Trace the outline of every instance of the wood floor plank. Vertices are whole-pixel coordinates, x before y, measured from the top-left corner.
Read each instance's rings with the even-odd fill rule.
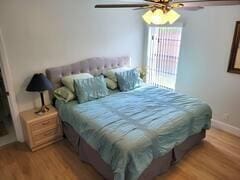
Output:
[[[25,144],[15,143],[0,149],[0,180],[76,180],[102,180],[103,178],[89,165],[81,162],[77,154],[72,150],[70,145],[66,140],[62,141],[33,153],[27,148]],[[166,173],[156,178],[156,180],[203,180],[201,179],[210,180],[240,180],[240,138],[215,129],[212,129],[207,132],[207,137],[201,144],[193,148],[180,162],[175,165]]]

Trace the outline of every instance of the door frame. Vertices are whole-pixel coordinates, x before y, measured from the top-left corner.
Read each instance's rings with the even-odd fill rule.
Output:
[[[13,79],[10,67],[6,49],[5,46],[2,32],[0,27],[0,62],[2,75],[6,91],[9,92],[8,99],[10,110],[15,131],[17,140],[21,142],[23,142],[24,141],[21,123],[20,120],[18,107],[17,103],[16,96],[13,84]]]

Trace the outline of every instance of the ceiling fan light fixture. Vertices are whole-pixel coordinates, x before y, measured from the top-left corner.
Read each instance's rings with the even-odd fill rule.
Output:
[[[152,21],[151,22],[156,25],[162,25],[167,23],[168,19],[167,14],[162,11],[161,9],[156,9],[153,14],[152,19]]]
[[[151,24],[157,25],[161,25],[168,24],[166,23],[172,24],[177,21],[180,17],[180,14],[179,14],[173,10],[168,10],[170,11],[165,12],[161,9],[157,9],[153,12],[152,10],[147,11],[142,17],[145,22],[150,25]]]
[[[177,21],[180,17],[181,15],[176,12],[177,11],[171,10],[166,14],[168,22],[171,24],[172,24]]]
[[[152,22],[153,13],[152,10],[150,10],[146,12],[142,17],[143,19],[147,24],[151,24]]]

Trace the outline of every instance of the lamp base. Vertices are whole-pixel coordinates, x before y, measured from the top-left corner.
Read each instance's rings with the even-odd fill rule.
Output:
[[[49,111],[49,108],[45,105],[43,105],[39,111],[35,112],[37,115],[42,115]]]

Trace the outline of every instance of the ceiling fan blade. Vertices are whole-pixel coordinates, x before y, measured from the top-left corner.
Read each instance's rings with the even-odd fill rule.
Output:
[[[206,0],[194,1],[190,0],[184,1],[180,1],[176,0],[178,1],[172,1],[175,3],[180,3],[184,4],[184,7],[192,7],[201,6],[199,7],[208,6],[225,6],[240,5],[240,0]]]
[[[144,3],[140,4],[139,3],[137,4],[99,4],[95,5],[95,8],[136,8],[140,7],[138,8],[145,7],[151,5],[151,4]]]
[[[204,9],[204,7],[198,6],[194,7],[194,6],[190,7],[183,7],[178,9],[180,10],[184,10],[191,11],[195,11],[199,10]]]
[[[143,0],[145,1],[154,3],[158,3],[162,0]]]
[[[184,5],[181,3],[170,3],[170,7],[175,8],[182,8]]]
[[[147,7],[141,7],[135,8],[132,10],[139,10],[148,9],[152,7],[150,6],[145,6]]]

